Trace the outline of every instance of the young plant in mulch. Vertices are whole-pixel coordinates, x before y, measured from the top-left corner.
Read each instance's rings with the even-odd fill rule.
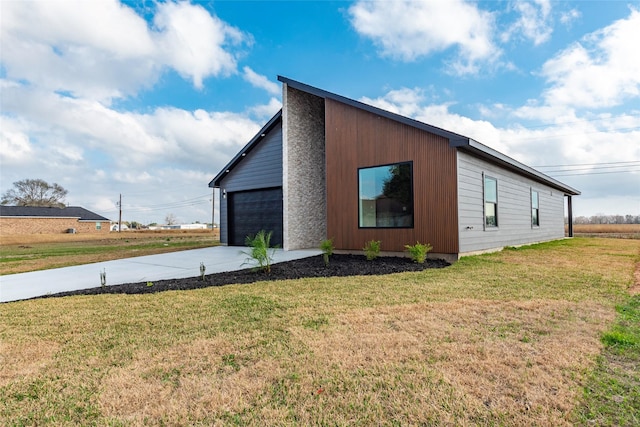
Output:
[[[381,241],[380,241],[373,240],[366,242],[364,247],[363,250],[367,259],[369,261],[373,260],[379,256],[381,248]]]
[[[205,277],[206,267],[202,261],[200,264],[200,277],[203,282],[205,279]]]
[[[101,286],[104,287],[106,286],[106,269],[103,269],[103,272],[100,272],[100,278]]]
[[[333,239],[326,239],[321,242],[320,247],[321,252],[322,250],[325,266],[329,266],[329,257],[333,254],[334,248]]]
[[[417,241],[415,245],[405,245],[405,247],[409,253],[413,261],[420,264],[424,264],[428,253],[432,248],[432,247],[429,243],[425,244],[421,244],[421,243]]]
[[[248,251],[241,252],[248,257],[243,265],[246,264],[251,263],[255,264],[254,270],[261,270],[265,273],[269,274],[271,271],[271,266],[275,252],[275,247],[271,247],[270,240],[272,235],[271,231],[267,232],[264,230],[260,230],[252,239],[251,235],[246,237],[245,244],[249,247]]]

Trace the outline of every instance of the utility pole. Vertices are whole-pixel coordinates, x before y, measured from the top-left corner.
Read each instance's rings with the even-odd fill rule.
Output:
[[[121,232],[122,214],[122,196],[120,193],[119,198],[119,203],[118,201],[119,210],[119,217],[118,228],[118,232]]]

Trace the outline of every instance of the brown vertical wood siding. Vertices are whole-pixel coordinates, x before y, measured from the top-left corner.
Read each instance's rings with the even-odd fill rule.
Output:
[[[413,244],[417,241],[431,244],[435,253],[458,253],[458,242],[456,149],[450,147],[447,139],[330,99],[325,99],[326,139],[327,235],[333,239],[336,249],[361,250],[366,242],[373,239],[382,241],[382,251],[403,251],[406,244]],[[358,228],[358,168],[374,166],[405,161],[413,161],[414,219],[414,229],[362,229]]]

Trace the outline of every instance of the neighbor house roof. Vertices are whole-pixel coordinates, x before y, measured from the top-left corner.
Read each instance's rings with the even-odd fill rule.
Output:
[[[567,195],[580,195],[579,191],[556,180],[499,152],[468,137],[452,132],[388,111],[290,79],[279,75],[278,80],[289,87],[326,99],[331,99],[342,103],[407,125],[448,139],[450,146],[479,157],[522,175],[555,188]],[[261,130],[225,167],[209,184],[209,187],[219,188],[221,179],[242,160],[244,156],[260,142],[267,132],[281,120],[282,110],[280,110]]]
[[[20,217],[43,218],[77,218],[81,221],[110,221],[110,220],[95,213],[81,207],[74,206],[58,208],[59,207],[44,207],[22,206],[10,206],[0,205],[0,217]]]

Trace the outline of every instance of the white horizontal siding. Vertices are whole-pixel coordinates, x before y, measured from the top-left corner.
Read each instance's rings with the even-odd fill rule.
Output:
[[[498,249],[503,247],[557,239],[564,237],[564,197],[563,193],[483,160],[459,151],[458,156],[458,208],[460,253]],[[483,173],[497,179],[498,191],[498,227],[484,229]],[[539,207],[540,227],[531,227],[531,190],[539,191]]]

